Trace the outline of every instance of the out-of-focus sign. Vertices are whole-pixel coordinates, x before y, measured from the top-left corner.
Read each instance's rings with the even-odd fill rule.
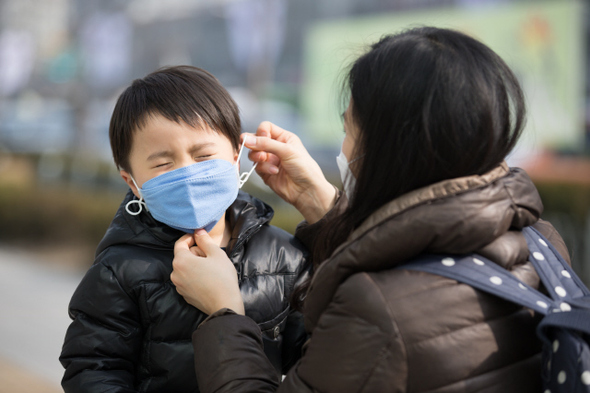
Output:
[[[522,156],[546,147],[576,149],[582,146],[584,131],[583,4],[578,1],[545,1],[516,4],[489,4],[478,7],[442,9],[416,12],[407,12],[355,19],[320,23],[310,30],[307,37],[306,56],[306,76],[302,94],[302,100],[309,136],[319,144],[340,144],[342,125],[340,115],[343,109],[339,102],[341,82],[346,72],[346,67],[383,35],[418,26],[429,25],[460,30],[484,42],[499,54],[513,70],[519,79],[525,92],[528,108],[528,122],[518,150]]]

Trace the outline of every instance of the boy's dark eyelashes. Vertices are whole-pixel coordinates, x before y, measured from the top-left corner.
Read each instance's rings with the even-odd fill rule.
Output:
[[[159,164],[158,164],[153,167],[154,168],[158,168],[166,166],[172,164],[172,162],[167,162]],[[195,160],[197,160],[210,157],[214,155],[212,154],[206,154],[208,155],[203,155],[195,157]]]

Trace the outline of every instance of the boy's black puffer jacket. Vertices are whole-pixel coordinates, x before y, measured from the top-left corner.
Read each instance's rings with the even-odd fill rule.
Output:
[[[73,321],[67,332],[60,360],[66,369],[62,384],[66,393],[99,392],[198,392],[194,368],[194,354],[190,335],[207,316],[189,304],[178,294],[170,280],[174,243],[183,233],[155,221],[150,214],[130,215],[125,212],[125,204],[134,196],[130,191],[121,205],[97,250],[95,262],[85,275],[74,294],[69,307],[69,313]],[[267,204],[241,191],[237,199],[227,211],[226,217],[234,232],[226,250],[237,270],[247,315],[256,321],[265,333],[265,352],[276,368],[284,372],[299,358],[302,345],[306,338],[299,314],[289,309],[289,298],[295,284],[307,275],[306,264],[307,252],[295,238],[281,229],[268,225],[274,212]]]

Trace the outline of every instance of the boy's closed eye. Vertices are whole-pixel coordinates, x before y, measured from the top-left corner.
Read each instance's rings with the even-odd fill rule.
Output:
[[[194,157],[194,161],[197,162],[204,161],[210,159],[214,157],[214,154],[205,154]],[[164,168],[166,167],[175,164],[171,161],[166,161],[168,162],[157,163],[152,167],[153,169],[160,168]]]
[[[202,155],[195,157],[195,161],[200,161],[207,160],[209,158],[213,157],[213,154],[205,154],[207,155]]]

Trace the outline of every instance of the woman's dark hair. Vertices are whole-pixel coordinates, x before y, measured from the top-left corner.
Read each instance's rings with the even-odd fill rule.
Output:
[[[129,159],[134,133],[143,127],[150,116],[158,114],[177,123],[183,122],[193,127],[208,125],[211,129],[227,137],[236,151],[239,149],[241,126],[238,106],[227,91],[213,75],[202,69],[190,66],[175,66],[160,69],[140,79],[136,79],[119,97],[111,118],[109,135],[114,161],[118,168],[131,172]]]
[[[515,75],[501,58],[484,44],[460,32],[432,27],[423,27],[384,37],[353,63],[344,87],[350,92],[350,119],[358,131],[353,157],[363,157],[351,165],[356,175],[356,185],[353,195],[349,195],[349,206],[342,214],[326,222],[313,250],[314,265],[318,264],[330,256],[365,219],[381,206],[413,190],[448,179],[486,173],[500,164],[514,147],[521,133],[525,119],[525,106],[523,94]],[[306,288],[300,288],[293,296],[296,305]]]

